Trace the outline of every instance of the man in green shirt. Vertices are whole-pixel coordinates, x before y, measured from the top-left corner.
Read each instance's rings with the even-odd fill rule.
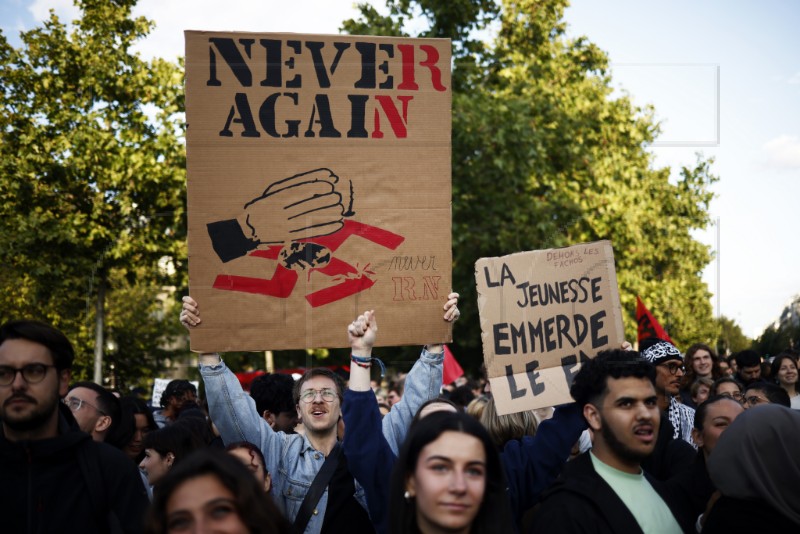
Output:
[[[595,358],[583,364],[569,391],[579,406],[583,406],[583,414],[593,434],[593,448],[567,464],[559,480],[543,495],[541,504],[533,519],[532,532],[574,532],[679,533],[693,528],[694,518],[677,492],[650,477],[641,470],[641,461],[654,450],[660,421],[660,415],[654,383],[655,368],[632,351],[613,350],[602,352]]]

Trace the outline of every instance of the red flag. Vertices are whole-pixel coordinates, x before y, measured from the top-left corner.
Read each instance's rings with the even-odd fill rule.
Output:
[[[644,339],[654,337],[674,344],[667,333],[649,311],[637,295],[637,303],[636,314],[638,326],[638,341],[640,342]]]
[[[451,352],[448,347],[444,344],[444,353],[443,376],[443,384],[447,385],[453,382],[458,378],[464,375],[464,371]]]

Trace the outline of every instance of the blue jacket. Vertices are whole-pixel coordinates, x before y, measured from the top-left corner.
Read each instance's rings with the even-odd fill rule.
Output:
[[[392,450],[381,432],[381,417],[375,396],[372,391],[357,392],[347,389],[344,394],[343,415],[346,430],[343,442],[343,450],[348,462],[349,469],[358,483],[364,488],[367,496],[368,510],[377,534],[386,534],[388,530],[388,511],[391,473],[397,456]]]
[[[519,440],[509,440],[500,456],[504,468],[512,510],[518,525],[525,511],[537,503],[541,494],[555,481],[568,459],[572,448],[579,439],[581,433],[588,427],[581,410],[576,403],[556,407],[553,417],[540,423],[534,437],[526,436]]]
[[[256,409],[254,400],[243,391],[237,378],[224,363],[209,366],[201,365],[200,369],[205,385],[210,414],[225,444],[244,440],[258,445],[264,454],[267,468],[272,475],[273,485],[272,493],[276,503],[289,521],[293,521],[312,482],[325,460],[324,454],[314,448],[305,436],[273,431]],[[419,406],[429,399],[437,396],[441,387],[443,354],[432,354],[424,351],[406,378],[404,395],[401,400],[383,420],[381,424],[383,440],[391,450],[396,450],[404,439],[409,425]],[[305,532],[316,533],[321,531],[328,499],[327,488],[316,506],[317,513],[312,515]],[[356,484],[355,499],[369,511],[363,487]],[[373,392],[366,392],[374,398]]]
[[[508,485],[508,492],[517,525],[525,511],[536,503],[540,494],[555,480],[568,458],[571,449],[587,426],[581,411],[574,403],[557,408],[552,419],[543,421],[539,426],[536,435],[507,443],[501,457]],[[366,493],[370,516],[378,534],[388,533],[389,497],[390,476],[397,457],[379,431],[381,420],[375,397],[371,392],[357,392],[346,390],[343,410],[346,432],[343,447],[351,472]]]

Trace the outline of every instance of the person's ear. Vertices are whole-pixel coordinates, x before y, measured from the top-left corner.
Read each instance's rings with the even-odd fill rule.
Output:
[[[58,387],[59,397],[64,398],[67,394],[69,390],[69,386],[71,377],[71,369],[63,369],[58,372],[58,378],[59,382]]]
[[[265,493],[269,493],[271,489],[272,485],[271,473],[267,473],[265,477],[264,484],[264,489]]]
[[[173,453],[168,451],[165,457],[168,466],[171,467],[175,461],[175,457]]]
[[[588,403],[584,407],[583,414],[590,428],[591,429],[596,432],[600,430],[602,426],[601,417],[599,409],[592,404]]]
[[[275,429],[276,419],[274,414],[273,414],[268,410],[264,410],[263,414],[262,415],[263,418],[269,425],[273,430]]]
[[[112,423],[112,417],[105,415],[101,415],[95,424],[95,428],[94,429],[96,433],[101,433],[109,429]]]
[[[413,474],[407,477],[405,486],[406,492],[409,499],[416,497],[416,480]]]

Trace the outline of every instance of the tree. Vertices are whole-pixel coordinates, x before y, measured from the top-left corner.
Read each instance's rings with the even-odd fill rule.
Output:
[[[789,325],[769,325],[753,344],[753,349],[763,356],[774,356],[788,350],[796,350],[800,345],[800,327]]]
[[[721,355],[732,354],[743,350],[750,349],[753,345],[754,341],[743,334],[740,326],[732,319],[722,316],[718,319],[719,334],[716,344],[717,353]]]
[[[769,355],[774,356],[782,352],[789,350],[797,351],[800,346],[800,296],[795,296],[791,302],[784,309],[781,313],[779,318],[774,324],[767,327],[755,342],[753,348],[762,355]]]
[[[148,33],[153,24],[143,18],[130,18],[136,0],[75,0],[83,15],[68,27],[52,13],[42,27],[23,33],[21,49],[13,49],[0,34],[0,80],[3,99],[0,110],[0,166],[0,261],[3,265],[0,319],[24,316],[47,320],[64,330],[77,346],[77,376],[86,375],[92,345],[102,353],[111,326],[117,341],[125,340],[122,354],[140,341],[151,344],[132,351],[136,358],[145,358],[143,351],[154,351],[164,327],[159,320],[121,321],[126,311],[135,308],[152,320],[150,304],[164,285],[182,286],[185,256],[185,163],[182,116],[183,106],[182,70],[179,65],[163,60],[144,61],[130,50],[133,44]],[[157,366],[158,358],[140,360]],[[116,298],[126,293],[137,301]]]
[[[668,169],[656,169],[646,147],[659,133],[652,109],[637,109],[627,96],[613,97],[607,55],[584,37],[568,38],[563,17],[566,0],[504,0],[498,12],[491,3],[478,0],[420,0],[387,0],[391,12],[386,18],[362,5],[360,21],[346,21],[344,29],[362,33],[389,30],[395,35],[404,34],[406,21],[420,12],[429,20],[429,28],[415,36],[452,38],[454,42],[453,108],[453,285],[461,294],[462,317],[455,330],[459,357],[474,370],[482,359],[473,267],[477,258],[603,239],[612,239],[628,340],[636,338],[635,301],[637,294],[663,312],[662,322],[678,345],[687,346],[698,339],[714,340],[715,328],[711,315],[710,294],[700,274],[711,259],[709,248],[692,238],[692,232],[709,225],[708,205],[713,196],[708,187],[717,179],[711,174],[711,161],[699,157],[694,167],[684,169],[673,179]],[[492,18],[499,19],[499,30],[493,44],[485,46],[471,39],[472,31],[484,28]]]

